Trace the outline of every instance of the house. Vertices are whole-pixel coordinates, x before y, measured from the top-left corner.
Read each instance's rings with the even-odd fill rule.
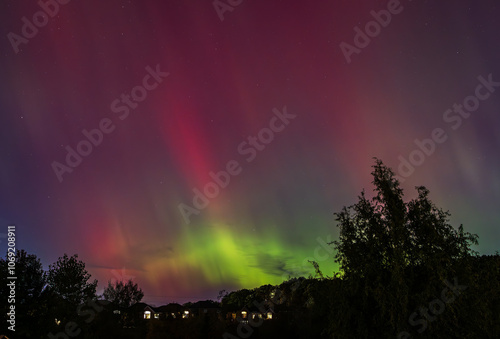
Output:
[[[162,313],[152,307],[148,305],[145,306],[143,315],[144,319],[160,319],[160,316]]]
[[[199,301],[190,305],[189,309],[191,316],[202,316],[206,315],[220,317],[221,313],[221,309],[220,304],[216,302],[211,300],[206,300],[204,301]]]
[[[159,312],[167,319],[179,319],[186,318],[190,316],[190,313],[188,309],[176,303],[169,303],[171,304],[161,306],[155,309]]]
[[[264,309],[256,307],[254,304],[250,306],[244,306],[241,310],[228,313],[226,317],[228,319],[240,321],[243,323],[247,324],[250,320],[254,321],[258,321],[258,319],[269,320],[275,319],[275,312],[273,308],[268,307]]]
[[[142,315],[142,319],[183,319],[191,317],[192,313],[190,309],[186,307],[180,305],[176,303],[172,303],[158,307],[154,307],[146,304],[144,304]]]

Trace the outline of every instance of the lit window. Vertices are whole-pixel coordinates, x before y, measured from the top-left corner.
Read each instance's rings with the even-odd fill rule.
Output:
[[[155,313],[154,316],[155,319],[159,319],[159,313]]]
[[[273,313],[269,312],[267,314],[267,319],[272,319],[272,314]]]
[[[245,311],[240,312],[242,313],[242,316],[245,320],[247,317],[247,312]]]
[[[189,311],[185,310],[187,311],[184,311],[183,318],[188,318],[189,316]]]
[[[145,311],[144,314],[144,319],[151,319],[151,312],[149,311]]]

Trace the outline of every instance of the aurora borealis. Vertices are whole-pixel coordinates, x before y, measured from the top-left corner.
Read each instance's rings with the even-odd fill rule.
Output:
[[[395,170],[438,128],[446,134],[401,183],[408,199],[415,197],[414,186],[425,185],[431,192],[430,198],[440,207],[451,212],[453,225],[479,235],[479,253],[492,255],[500,242],[498,203],[500,199],[500,90],[493,84],[476,91],[480,78],[500,82],[499,5],[493,1],[340,1],[218,1],[194,1],[118,0],[100,1],[42,1],[49,14],[35,15],[44,8],[37,2],[7,0],[0,4],[1,49],[0,78],[0,161],[0,233],[5,233],[9,224],[16,224],[18,247],[38,255],[46,266],[64,254],[78,253],[101,289],[108,280],[132,277],[145,290],[145,302],[157,304],[215,298],[219,290],[247,288],[279,283],[292,274],[305,275],[314,272],[306,260],[317,259],[325,275],[337,269],[325,244],[338,236],[333,213],[354,202],[363,188],[370,194],[372,157],[378,157]],[[212,182],[212,197],[199,200],[198,212],[186,220],[179,208],[180,203],[195,208],[193,198]],[[373,24],[364,39],[366,25],[390,9],[395,11],[383,24]],[[8,33],[33,36],[14,46]],[[22,26],[33,19],[42,24],[35,32]],[[341,46],[343,42],[357,49],[347,58]],[[286,123],[274,117],[285,112],[295,117]],[[234,171],[218,185],[213,175]],[[54,161],[69,169],[58,177]],[[456,104],[472,110],[462,114],[453,111]],[[68,147],[77,153],[68,163]],[[483,97],[474,108],[473,95]]]

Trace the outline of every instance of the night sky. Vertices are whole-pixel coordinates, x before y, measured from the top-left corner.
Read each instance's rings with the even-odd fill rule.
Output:
[[[0,3],[0,139],[0,233],[5,233],[9,224],[17,225],[17,247],[38,255],[46,267],[65,253],[79,255],[102,290],[106,281],[133,278],[145,291],[145,302],[157,304],[215,298],[220,289],[233,290],[280,283],[289,276],[307,275],[314,272],[306,260],[316,259],[326,275],[338,269],[324,244],[339,237],[333,213],[356,202],[362,188],[372,195],[371,172],[375,156],[394,169],[401,180],[407,200],[416,197],[414,186],[425,185],[431,192],[430,199],[452,214],[451,224],[479,235],[479,245],[473,248],[483,254],[492,254],[499,248],[500,148],[500,8],[496,1],[296,1],[230,0],[217,2],[169,0],[43,1],[5,0]],[[0,237],[2,251],[6,250],[6,240]]]

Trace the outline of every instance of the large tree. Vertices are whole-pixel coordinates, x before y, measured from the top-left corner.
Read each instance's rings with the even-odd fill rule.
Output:
[[[85,262],[78,260],[78,255],[76,254],[70,257],[66,253],[64,256],[59,258],[54,264],[49,265],[49,269],[47,277],[48,286],[54,293],[73,305],[80,305],[88,300],[96,297],[97,280],[89,282],[91,276],[85,268]]]
[[[108,285],[104,291],[103,294],[104,299],[113,303],[120,307],[127,308],[136,303],[140,302],[144,296],[143,291],[139,288],[137,283],[135,283],[131,280],[129,280],[125,283],[122,281],[118,281],[113,284],[108,280]]]
[[[39,330],[47,320],[47,299],[43,293],[46,282],[46,276],[40,259],[35,254],[29,254],[24,250],[18,250],[15,254],[15,264],[13,272],[16,279],[12,280],[7,279],[8,275],[8,256],[4,259],[0,257],[0,295],[5,296],[1,301],[2,305],[2,315],[7,313],[6,307],[15,306],[16,312],[16,333],[21,336],[30,336],[35,337],[41,333]],[[15,287],[15,294],[10,294],[10,288],[9,283],[14,283]],[[7,322],[3,321],[1,328],[6,332],[4,326]],[[14,298],[6,298],[9,294]]]
[[[16,305],[23,305],[27,304],[32,305],[39,299],[45,286],[46,278],[41,261],[35,254],[29,254],[24,250],[17,250],[15,257],[15,270],[14,270],[16,278]],[[5,275],[2,273],[1,279],[6,283],[0,288],[6,288],[4,286],[7,282],[7,260],[0,257],[0,265]]]
[[[340,230],[339,240],[333,242],[336,252],[336,259],[343,274],[343,285],[346,290],[345,305],[349,312],[339,311],[337,325],[341,322],[356,328],[359,336],[366,336],[375,330],[380,335],[393,335],[408,326],[408,312],[412,313],[412,308],[427,302],[442,289],[446,280],[457,276],[457,263],[464,264],[469,257],[474,254],[470,246],[477,243],[477,235],[464,232],[462,225],[457,230],[449,224],[449,214],[434,205],[429,199],[429,192],[424,186],[416,187],[419,196],[405,204],[403,197],[403,191],[392,170],[377,159],[372,171],[375,196],[370,199],[362,192],[357,203],[335,214]]]

